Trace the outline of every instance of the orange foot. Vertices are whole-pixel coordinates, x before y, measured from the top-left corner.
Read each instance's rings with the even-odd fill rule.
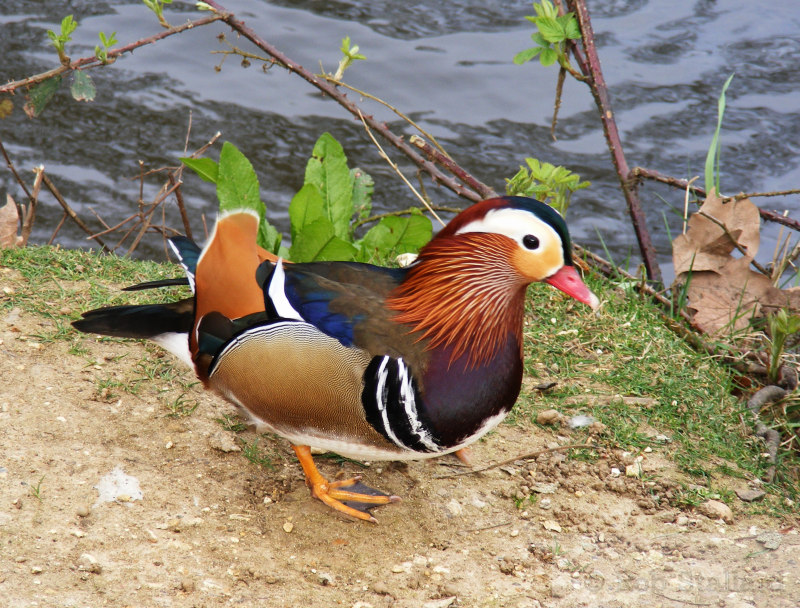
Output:
[[[360,483],[360,476],[345,480],[330,482],[325,479],[318,470],[312,458],[309,446],[292,446],[305,473],[306,484],[310,489],[313,496],[332,508],[353,517],[374,523],[378,521],[367,511],[372,508],[393,502],[400,502],[400,497],[387,495],[379,491]]]

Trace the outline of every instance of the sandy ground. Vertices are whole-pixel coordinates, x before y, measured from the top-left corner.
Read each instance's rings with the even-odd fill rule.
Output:
[[[361,472],[369,485],[403,496],[403,502],[377,509],[378,526],[346,520],[310,497],[289,445],[280,439],[224,429],[217,420],[234,410],[196,386],[188,390],[181,405],[198,408],[188,415],[170,416],[189,376],[141,381],[136,395],[112,386],[144,377],[139,361],[152,362],[160,355],[155,347],[85,337],[87,353],[71,354],[65,341],[43,342],[36,338],[52,322],[17,310],[0,313],[0,603],[3,607],[190,606],[502,607],[760,606],[774,608],[800,606],[800,535],[773,519],[748,517],[735,508],[733,522],[727,524],[692,511],[682,512],[666,505],[678,473],[655,451],[641,462],[651,481],[624,477],[631,456],[613,450],[591,465],[556,453],[477,475],[443,477],[464,470],[451,458],[399,466],[375,462],[362,470],[353,463],[320,459],[320,469],[330,477]],[[503,425],[473,449],[475,464],[486,464],[571,439],[530,425]],[[257,439],[273,468],[251,463],[239,448]],[[110,494],[100,481],[114,471],[129,484]],[[0,273],[0,288],[15,288],[13,273]],[[536,501],[515,500],[532,493]]]

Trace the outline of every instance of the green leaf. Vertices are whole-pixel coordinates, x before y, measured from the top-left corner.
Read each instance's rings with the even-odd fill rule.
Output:
[[[71,14],[66,16],[62,19],[61,26],[61,35],[65,42],[70,40],[69,36],[74,32],[78,25],[78,22],[74,20],[73,15]]]
[[[290,257],[293,262],[328,261],[333,261],[337,260],[346,261],[352,260],[357,252],[356,247],[336,236],[334,227],[326,217],[322,217],[304,227],[293,240],[290,250]]]
[[[218,170],[217,189],[217,194],[220,204],[220,212],[247,209],[257,212],[260,219],[265,215],[265,207],[260,198],[258,179],[250,161],[230,142],[225,142],[221,150]]]
[[[557,19],[549,17],[540,17],[536,23],[540,33],[548,42],[555,43],[563,41],[566,37],[564,29]]]
[[[217,162],[209,158],[203,158],[181,157],[179,160],[197,173],[200,178],[207,182],[214,183],[216,184],[218,180],[218,173],[219,167]]]
[[[96,94],[96,88],[89,74],[84,71],[78,70],[73,72],[73,80],[70,88],[73,98],[78,101],[93,101]]]
[[[558,53],[554,49],[548,48],[547,49],[543,49],[539,57],[541,65],[546,67],[555,63],[558,57]]]
[[[360,242],[362,249],[362,255],[366,261],[371,260],[379,260],[389,255],[398,255],[404,253],[415,253],[430,240],[432,233],[432,225],[429,219],[417,210],[413,210],[410,216],[393,216],[382,218],[378,224],[369,230]]]
[[[31,118],[38,117],[55,94],[61,82],[61,75],[56,75],[31,88],[28,94],[28,99],[23,108],[26,114]]]
[[[531,34],[531,39],[536,43],[542,47],[546,48],[550,47],[550,44],[538,31]]]
[[[360,220],[366,219],[370,215],[372,208],[372,204],[371,200],[374,190],[374,180],[370,175],[360,168],[355,168],[350,171],[353,178],[352,202],[356,217]]]
[[[353,178],[347,165],[347,161],[343,148],[333,136],[326,132],[322,134],[316,143],[314,149],[306,167],[305,182],[317,185],[323,197],[325,214],[334,228],[336,236],[347,239],[349,232],[349,223],[353,213]]]
[[[719,168],[720,144],[719,137],[722,121],[726,105],[726,92],[735,74],[731,74],[725,83],[718,100],[718,117],[716,129],[708,150],[705,165],[705,184],[706,192],[709,192],[712,187],[716,188],[716,194],[720,197]]]
[[[579,26],[577,20],[571,12],[564,16],[568,18],[565,23],[564,30],[566,38],[575,40],[581,38],[581,34]]]
[[[529,61],[539,54],[543,49],[542,47],[534,47],[521,51],[514,56],[513,61],[516,65],[521,65]]]
[[[324,207],[324,202],[319,188],[312,184],[305,184],[295,195],[289,205],[289,214],[291,226],[291,237],[294,244],[299,234],[303,232],[306,227],[321,218],[325,218]]]
[[[282,240],[282,235],[277,229],[264,219],[262,218],[259,225],[257,240],[257,244],[268,251],[277,255],[279,253]]]

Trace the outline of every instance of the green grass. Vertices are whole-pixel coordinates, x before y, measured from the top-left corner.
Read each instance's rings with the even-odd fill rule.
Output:
[[[762,456],[763,442],[751,436],[752,430],[744,402],[736,397],[731,371],[707,355],[696,352],[664,324],[659,309],[604,277],[590,276],[586,280],[604,304],[597,313],[542,284],[531,287],[525,330],[525,368],[532,386],[553,379],[559,384],[544,393],[524,387],[511,422],[534,421],[539,410],[553,408],[568,416],[588,413],[608,427],[600,441],[637,454],[648,448],[666,453],[694,483],[703,485],[707,492],[731,501],[729,486],[742,487],[747,479],[761,478],[769,465]],[[787,514],[795,508],[784,499],[800,500],[796,479],[800,464],[797,453],[784,450],[769,499],[750,508]],[[579,440],[588,436],[588,431],[559,429]],[[655,433],[667,436],[670,442],[655,441]]]
[[[568,416],[588,413],[608,427],[599,439],[602,444],[640,454],[647,447],[670,458],[692,482],[678,497],[688,505],[702,497],[691,484],[703,486],[703,492],[730,499],[730,489],[764,474],[763,443],[751,436],[752,428],[743,401],[733,395],[736,390],[730,370],[704,354],[697,353],[665,326],[658,308],[605,277],[589,276],[586,280],[604,303],[597,314],[545,284],[531,287],[524,331],[526,383],[509,423],[533,422],[541,409],[555,408]],[[185,289],[163,289],[123,293],[118,288],[148,280],[182,276],[178,266],[47,247],[0,250],[0,277],[8,284],[5,268],[12,269],[11,277],[20,277],[10,293],[0,292],[0,315],[16,307],[49,320],[32,340],[67,342],[71,353],[94,364],[88,342],[95,339],[73,331],[68,324],[83,311],[105,305],[178,299],[189,292]],[[187,393],[197,379],[165,357],[157,347],[150,345],[140,361],[132,361],[126,377],[105,376],[98,380],[98,397],[105,388],[105,400],[121,392],[154,391],[169,417],[191,415],[197,403]],[[800,464],[795,450],[781,450],[775,483],[765,486],[769,497],[747,508],[786,515],[796,509],[785,499],[800,501],[797,480]],[[774,412],[777,420],[783,414],[782,424],[795,432],[800,424],[800,400],[793,396]],[[271,461],[255,441],[242,447],[247,459],[267,467]],[[558,385],[543,393],[532,389],[532,385],[553,379]],[[588,449],[574,452],[571,457],[591,462],[597,455]],[[558,430],[579,442],[587,436],[586,430]],[[232,418],[218,421],[225,428],[239,432],[241,423]],[[655,441],[654,434],[664,434],[670,442]],[[548,426],[540,432],[554,432]]]

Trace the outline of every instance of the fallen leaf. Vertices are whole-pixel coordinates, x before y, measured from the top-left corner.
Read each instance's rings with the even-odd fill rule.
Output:
[[[17,231],[19,222],[19,217],[17,208],[11,195],[7,193],[7,202],[0,210],[0,249],[19,246],[21,239],[18,235]]]
[[[760,219],[757,207],[747,199],[723,203],[712,189],[700,209],[690,217],[686,234],[680,235],[673,241],[673,260],[676,276],[690,271],[717,271],[728,262],[737,243],[745,250],[744,257],[751,261],[759,249],[759,238]]]
[[[680,283],[687,284],[687,308],[694,312],[693,323],[700,330],[708,334],[731,333],[747,329],[751,320],[783,308],[800,310],[800,288],[782,290],[774,286],[767,276],[750,268],[759,247],[760,218],[758,208],[747,199],[724,203],[712,190],[699,210],[690,217],[686,234],[680,235],[673,241],[673,259],[676,276],[673,288],[677,293]]]

